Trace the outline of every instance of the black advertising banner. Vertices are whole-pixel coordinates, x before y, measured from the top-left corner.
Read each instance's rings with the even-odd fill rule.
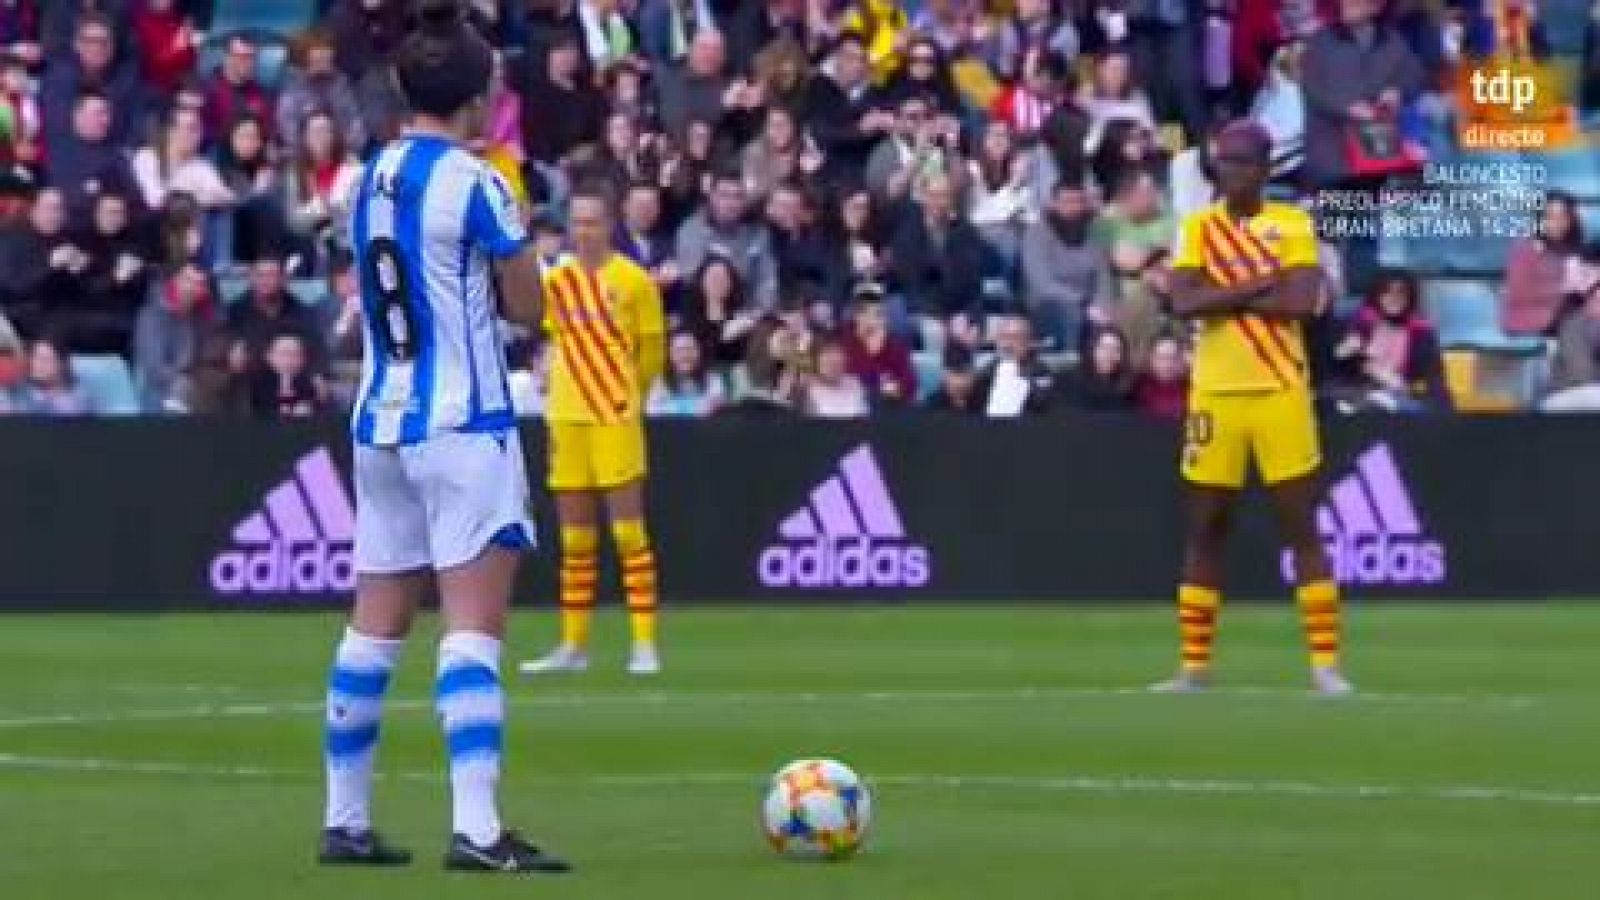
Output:
[[[1181,523],[1174,429],[1134,419],[1085,418],[1003,423],[911,418],[845,425],[760,419],[652,424],[651,514],[668,602],[1081,602],[1164,601],[1171,595]],[[286,425],[184,420],[42,422],[0,419],[0,609],[276,609],[345,604],[353,584],[354,499],[350,489],[348,441],[337,423]],[[1600,440],[1600,418],[1377,418],[1329,422],[1319,526],[1339,579],[1356,596],[1527,600],[1600,594],[1600,554],[1593,550],[1600,486],[1592,461]],[[1230,562],[1230,593],[1241,598],[1281,598],[1293,570],[1275,538],[1265,498],[1251,490],[1239,511]],[[554,558],[542,549],[527,568],[518,602],[549,605],[554,594]],[[524,437],[535,482],[543,469],[543,430],[532,424]],[[556,547],[548,497],[534,498],[542,547]]]

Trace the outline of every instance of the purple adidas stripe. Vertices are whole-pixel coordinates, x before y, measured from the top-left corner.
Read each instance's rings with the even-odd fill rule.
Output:
[[[846,537],[859,536],[862,532],[861,526],[855,515],[845,491],[844,483],[837,477],[832,477],[812,491],[812,504],[821,522],[823,534],[832,537]]]
[[[899,539],[905,537],[905,531],[897,510],[889,495],[880,470],[869,446],[864,444],[844,457],[840,467],[857,505],[868,536],[889,539]]]
[[[1398,535],[1416,535],[1421,533],[1420,523],[1407,491],[1400,478],[1392,453],[1386,444],[1379,443],[1361,457],[1357,464],[1357,471],[1370,493],[1374,507],[1387,533]]]
[[[302,459],[296,466],[297,475],[319,523],[323,537],[335,541],[353,540],[355,532],[353,508],[343,484],[335,469],[331,455],[326,448],[320,448]]]

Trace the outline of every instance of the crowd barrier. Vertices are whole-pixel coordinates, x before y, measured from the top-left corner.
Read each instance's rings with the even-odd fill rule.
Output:
[[[864,602],[1085,603],[1164,601],[1172,594],[1180,529],[1175,428],[1133,419],[1084,417],[1001,423],[917,417],[847,425],[756,419],[651,424],[651,517],[667,604]],[[0,421],[0,610],[274,609],[335,606],[349,601],[353,523],[349,444],[338,422],[285,425],[171,419],[111,421]],[[1416,418],[1343,419],[1330,423],[1319,525],[1338,574],[1353,596],[1370,599],[1522,600],[1600,595],[1600,418]],[[1291,568],[1275,539],[1269,506],[1254,501],[1241,508],[1230,560],[1229,593],[1242,598],[1281,599]],[[525,571],[518,602],[547,606],[553,599],[554,555],[540,551]],[[542,469],[543,429],[530,423],[525,440],[536,482]],[[534,499],[543,547],[555,547],[548,496]]]

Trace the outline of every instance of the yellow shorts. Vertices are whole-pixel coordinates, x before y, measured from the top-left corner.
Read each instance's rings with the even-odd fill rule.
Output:
[[[1322,461],[1311,392],[1303,390],[1242,393],[1192,393],[1189,401],[1181,468],[1184,479],[1199,485],[1238,489],[1245,485],[1249,459],[1253,456],[1262,481],[1270,485],[1314,473]]]
[[[620,487],[645,476],[647,464],[643,422],[634,420],[612,424],[595,424],[564,422],[548,422],[549,469],[547,486],[554,491],[590,490],[607,490]]]

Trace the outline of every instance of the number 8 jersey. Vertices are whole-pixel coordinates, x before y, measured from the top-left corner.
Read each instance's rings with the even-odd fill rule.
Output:
[[[360,283],[365,345],[362,376],[351,423],[357,445],[412,446],[442,432],[501,432],[514,426],[504,353],[498,329],[491,261],[516,255],[528,238],[503,177],[456,143],[439,136],[411,135],[390,142],[365,168],[352,203],[351,236]]]

